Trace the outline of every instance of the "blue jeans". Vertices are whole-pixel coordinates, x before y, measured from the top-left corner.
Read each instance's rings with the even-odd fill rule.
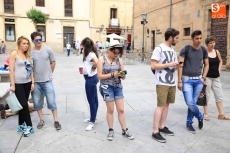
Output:
[[[70,54],[70,49],[67,49],[67,56],[71,55]]]
[[[94,123],[96,118],[98,107],[98,102],[97,87],[97,83],[99,82],[97,74],[91,77],[87,76],[89,75],[84,75],[85,81],[85,89],[87,98],[90,108],[90,122],[93,122]]]
[[[35,82],[34,87],[34,91],[32,92],[32,96],[34,104],[34,108],[35,110],[39,110],[43,108],[43,104],[42,100],[44,96],[44,94],[45,94],[47,101],[47,103],[48,109],[52,110],[56,110],[57,109],[55,97],[55,92],[53,86],[52,81],[49,81],[45,82]]]
[[[192,124],[194,116],[199,120],[203,119],[203,116],[199,110],[199,109],[196,103],[203,86],[203,82],[199,79],[194,80],[184,76],[183,75],[182,80],[183,85],[182,90],[184,97],[186,103],[188,107],[187,122],[187,126]]]

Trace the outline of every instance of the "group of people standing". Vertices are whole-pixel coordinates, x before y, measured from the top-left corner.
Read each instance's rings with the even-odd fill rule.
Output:
[[[74,50],[73,53],[74,54],[78,55],[80,50],[80,54],[84,53],[83,52],[83,47],[79,42],[79,41],[76,42],[75,40],[72,45],[71,47],[71,45],[69,42],[66,44],[67,57],[71,55],[70,54],[71,48],[72,46]]]
[[[44,118],[42,112],[43,104],[42,100],[43,94],[46,96],[48,109],[50,109],[52,112],[54,120],[54,126],[56,130],[61,130],[61,125],[58,120],[57,115],[57,109],[55,96],[55,92],[53,87],[52,78],[52,74],[55,68],[55,59],[54,54],[51,48],[42,45],[42,35],[38,32],[32,32],[31,37],[32,43],[34,44],[34,48],[31,47],[31,43],[29,39],[23,36],[19,37],[17,40],[17,49],[12,51],[11,50],[9,62],[10,80],[11,84],[9,89],[14,92],[23,109],[18,112],[18,125],[17,132],[23,132],[24,136],[27,137],[34,133],[34,129],[32,123],[28,106],[28,99],[31,92],[34,108],[38,113],[40,120],[39,124],[37,126],[38,129],[41,129],[45,124]]]
[[[193,126],[193,119],[195,116],[198,120],[198,128],[201,129],[203,128],[203,120],[209,120],[208,111],[208,106],[204,106],[204,113],[201,113],[197,105],[197,101],[204,84],[207,85],[206,93],[207,97],[207,102],[210,102],[211,89],[214,93],[215,99],[219,114],[217,118],[221,120],[230,120],[230,118],[225,115],[223,108],[223,96],[221,84],[220,79],[220,73],[222,65],[222,61],[219,50],[215,50],[215,39],[211,36],[205,39],[206,48],[201,46],[202,38],[202,32],[198,30],[193,31],[191,35],[192,44],[186,46],[181,49],[178,60],[175,50],[172,48],[178,43],[179,37],[179,31],[173,28],[168,28],[164,34],[165,38],[165,42],[156,47],[153,52],[151,59],[151,68],[155,70],[155,79],[157,95],[157,107],[154,113],[154,127],[152,137],[159,142],[165,143],[166,139],[160,133],[164,133],[173,137],[174,132],[170,131],[168,127],[166,127],[166,119],[168,114],[169,104],[175,103],[176,86],[177,84],[178,89],[182,91],[186,105],[188,106],[186,125],[187,130],[192,133],[195,134],[196,131]],[[178,83],[176,83],[176,70],[178,70]]]
[[[173,47],[178,43],[179,37],[179,31],[173,28],[168,28],[165,33],[165,41],[154,49],[151,59],[151,68],[155,70],[155,79],[157,95],[157,106],[154,113],[154,119],[153,123],[154,127],[152,137],[159,142],[166,142],[166,139],[160,134],[163,133],[173,136],[174,132],[170,131],[166,125],[166,121],[168,113],[169,105],[175,102],[176,86],[183,92],[185,102],[188,107],[186,126],[189,132],[194,133],[196,131],[193,127],[193,119],[195,116],[198,120],[198,128],[203,129],[203,120],[209,120],[207,105],[204,108],[204,115],[200,112],[196,102],[204,84],[207,84],[207,101],[210,101],[210,91],[213,90],[217,107],[219,112],[218,119],[229,120],[230,118],[224,114],[223,105],[223,95],[220,80],[220,73],[222,64],[222,60],[219,51],[215,50],[215,40],[212,36],[205,39],[206,48],[201,46],[202,38],[202,34],[200,30],[193,31],[191,35],[192,44],[183,47],[177,60],[177,55]],[[43,93],[46,96],[48,107],[53,113],[54,123],[54,127],[58,130],[62,129],[57,117],[57,109],[55,97],[55,93],[52,82],[52,74],[55,68],[55,59],[54,54],[51,48],[42,45],[42,35],[36,31],[31,34],[31,39],[34,45],[32,50],[30,40],[23,36],[19,37],[17,41],[18,49],[14,50],[10,53],[10,61],[9,70],[10,68],[11,91],[15,93],[23,109],[19,111],[19,121],[18,132],[23,132],[25,137],[34,133],[27,102],[31,91],[34,104],[34,108],[38,113],[40,121],[36,128],[40,129],[45,125],[44,118],[42,114],[42,99]],[[106,116],[108,127],[108,132],[107,139],[112,141],[114,137],[114,131],[113,127],[114,119],[114,108],[115,104],[118,114],[118,118],[121,128],[121,134],[130,140],[135,138],[130,134],[126,124],[126,119],[124,111],[123,91],[122,80],[124,80],[126,75],[123,62],[121,58],[123,53],[123,47],[118,40],[111,41],[104,56],[99,57],[97,49],[94,43],[90,38],[87,37],[81,41],[82,48],[84,48],[83,57],[83,69],[82,73],[85,80],[85,90],[90,110],[90,118],[84,120],[88,125],[86,131],[94,130],[99,102],[98,104],[97,83],[100,81],[99,91],[105,102],[107,110]],[[176,70],[178,70],[178,79],[176,79]]]

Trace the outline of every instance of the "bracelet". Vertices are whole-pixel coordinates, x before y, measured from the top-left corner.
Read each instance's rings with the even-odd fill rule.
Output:
[[[179,82],[177,83],[181,83],[183,82]]]
[[[203,77],[201,78],[204,79],[205,82],[206,78],[206,77],[201,76]]]

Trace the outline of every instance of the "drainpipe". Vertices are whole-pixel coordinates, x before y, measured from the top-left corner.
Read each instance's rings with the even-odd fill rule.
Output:
[[[171,29],[172,21],[172,0],[170,0],[170,27]]]
[[[134,12],[135,0],[133,0],[133,4],[132,15],[132,38],[131,47],[133,51],[134,49]]]

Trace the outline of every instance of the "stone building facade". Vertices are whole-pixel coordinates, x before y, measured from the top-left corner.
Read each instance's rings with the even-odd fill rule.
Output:
[[[33,8],[40,10],[47,15],[48,19],[45,24],[37,24],[36,27],[38,31],[42,33],[43,37],[44,44],[48,45],[53,48],[54,52],[62,52],[64,47],[67,42],[80,41],[86,37],[91,37],[95,41],[100,41],[104,42],[107,40],[103,36],[112,33],[116,33],[130,39],[132,20],[132,11],[133,5],[132,0],[27,0],[26,3],[22,0],[0,0],[0,40],[6,41],[7,51],[9,51],[16,48],[16,44],[17,38],[23,35],[29,38],[31,32],[35,31],[35,27],[31,20],[26,17],[26,12]]]
[[[142,41],[143,26],[141,23],[141,14],[146,12],[147,16],[148,24],[144,28],[144,41],[145,51],[148,52],[152,51],[155,47],[164,41],[164,33],[166,29],[170,26],[180,31],[180,40],[175,49],[179,52],[182,47],[187,44],[191,44],[191,32],[198,29],[202,31],[203,36],[203,40],[208,36],[213,35],[217,40],[216,49],[218,49],[222,56],[224,63],[229,70],[230,66],[230,21],[229,8],[230,0],[160,0],[162,1],[154,0],[134,0],[134,48],[141,49],[143,40]],[[224,19],[211,19],[211,3],[223,3],[227,4],[227,17]],[[204,40],[202,45],[205,45]]]

